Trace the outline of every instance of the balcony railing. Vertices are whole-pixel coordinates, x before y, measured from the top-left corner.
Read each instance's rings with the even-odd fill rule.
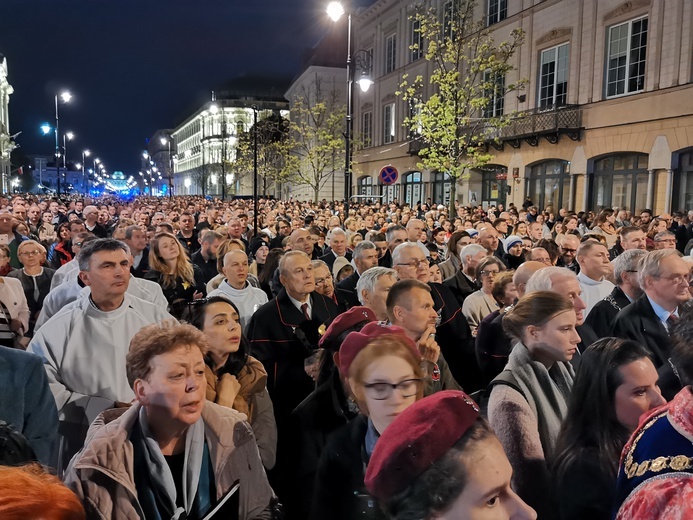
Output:
[[[578,105],[563,105],[535,109],[518,113],[512,118],[508,125],[497,129],[491,125],[479,125],[473,131],[478,135],[486,135],[488,144],[502,151],[505,142],[509,144],[514,148],[519,148],[523,140],[532,146],[538,146],[540,138],[544,137],[549,143],[556,144],[562,135],[566,135],[574,141],[579,141],[583,130],[582,121],[582,108]],[[410,139],[408,153],[415,156],[427,145],[420,137],[414,136]],[[464,134],[467,129],[461,128],[459,133]]]

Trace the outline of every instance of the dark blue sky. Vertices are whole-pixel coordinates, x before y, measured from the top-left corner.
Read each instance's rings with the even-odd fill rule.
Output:
[[[137,170],[145,139],[161,128],[171,127],[182,119],[193,105],[209,99],[210,91],[237,75],[257,73],[294,76],[299,70],[302,51],[315,44],[331,24],[324,11],[327,0],[0,0],[0,51],[8,60],[10,82],[16,92],[10,97],[10,128],[12,133],[23,132],[16,140],[27,154],[53,154],[54,140],[39,133],[41,122],[54,122],[53,96],[59,89],[68,88],[75,97],[69,105],[61,107],[61,130],[72,130],[78,137],[68,148],[68,158],[76,160],[82,149],[89,148],[105,162],[109,171],[120,170],[131,173]],[[374,0],[358,0],[358,5],[370,5]]]

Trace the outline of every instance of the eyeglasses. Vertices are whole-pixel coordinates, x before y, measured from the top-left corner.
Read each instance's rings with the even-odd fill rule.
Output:
[[[429,260],[427,259],[424,259],[420,260],[413,260],[409,262],[405,263],[399,263],[395,265],[403,266],[407,266],[414,269],[421,267],[429,267]]]
[[[82,242],[73,242],[73,245],[75,246],[82,247],[80,246],[84,243]]]
[[[31,251],[23,251],[18,255],[22,256],[28,256],[39,255],[43,252],[39,250],[33,250]]]
[[[392,396],[395,389],[400,392],[402,397],[407,398],[414,396],[420,391],[423,383],[422,379],[407,379],[396,384],[381,382],[363,384],[369,398],[376,400],[385,400]]]
[[[497,270],[483,270],[485,271],[481,271],[480,273],[482,276],[487,275],[494,275],[499,273],[501,271]]]
[[[675,275],[671,276],[667,276],[669,277],[661,276],[655,276],[654,278],[662,279],[667,280],[674,283],[675,285],[679,285],[683,283],[685,281],[687,286],[688,284],[689,286],[689,276],[687,275]]]
[[[576,253],[577,249],[566,248],[561,246],[561,250],[565,253]]]
[[[321,286],[330,285],[334,284],[331,277],[327,277],[325,278],[316,278],[315,283],[316,286]]]

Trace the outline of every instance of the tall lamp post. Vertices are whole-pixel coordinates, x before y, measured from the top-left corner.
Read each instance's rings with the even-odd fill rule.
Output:
[[[345,202],[348,206],[352,193],[352,160],[353,150],[352,146],[353,136],[353,86],[356,69],[360,67],[363,72],[359,82],[362,91],[366,92],[374,82],[370,79],[372,68],[372,53],[364,50],[352,51],[352,11],[347,13],[341,3],[335,0],[327,6],[327,15],[336,23],[343,15],[347,14],[347,58],[346,62],[347,80],[346,99],[347,103],[346,110],[345,153],[345,179],[344,196]]]
[[[83,184],[83,188],[88,196],[89,191],[88,188],[88,176],[86,173],[87,168],[86,167],[86,162],[85,158],[90,156],[91,155],[91,151],[87,149],[82,151],[82,162]]]
[[[171,142],[173,138],[173,135],[169,135],[169,138],[160,137],[160,143],[165,146],[168,145],[168,163],[166,167],[166,170],[168,174],[169,193],[169,197],[172,198],[173,196],[173,160],[171,152]]]
[[[59,162],[60,154],[59,131],[59,98],[65,105],[71,100],[72,96],[68,91],[66,91],[55,95],[55,119],[56,123],[55,128],[55,161],[57,173],[57,195],[60,196],[61,189],[60,186],[60,169]]]
[[[67,141],[74,140],[75,134],[69,131],[63,134],[63,167],[66,176],[65,180],[67,184],[67,173],[68,173],[66,157],[67,155],[67,150],[66,145]],[[60,175],[57,177],[60,178]]]

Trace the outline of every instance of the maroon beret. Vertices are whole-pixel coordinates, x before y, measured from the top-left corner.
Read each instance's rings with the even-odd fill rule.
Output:
[[[381,435],[370,459],[365,478],[365,484],[370,494],[383,503],[404,490],[419,476],[446,453],[465,433],[479,417],[479,407],[468,395],[460,391],[447,390],[438,392],[411,405],[394,420]]]
[[[347,311],[337,316],[331,323],[321,338],[318,344],[320,348],[326,348],[334,350],[338,350],[339,345],[331,345],[345,332],[354,328],[359,324],[365,322],[372,322],[377,321],[377,317],[371,309],[363,306],[356,306],[351,308]]]
[[[418,360],[422,357],[414,342],[407,336],[402,328],[395,326],[382,324],[378,322],[372,322],[363,327],[360,332],[353,332],[349,333],[342,343],[339,350],[339,371],[343,378],[347,376],[351,365],[358,354],[375,339],[382,336],[395,336],[403,340],[410,348]]]

